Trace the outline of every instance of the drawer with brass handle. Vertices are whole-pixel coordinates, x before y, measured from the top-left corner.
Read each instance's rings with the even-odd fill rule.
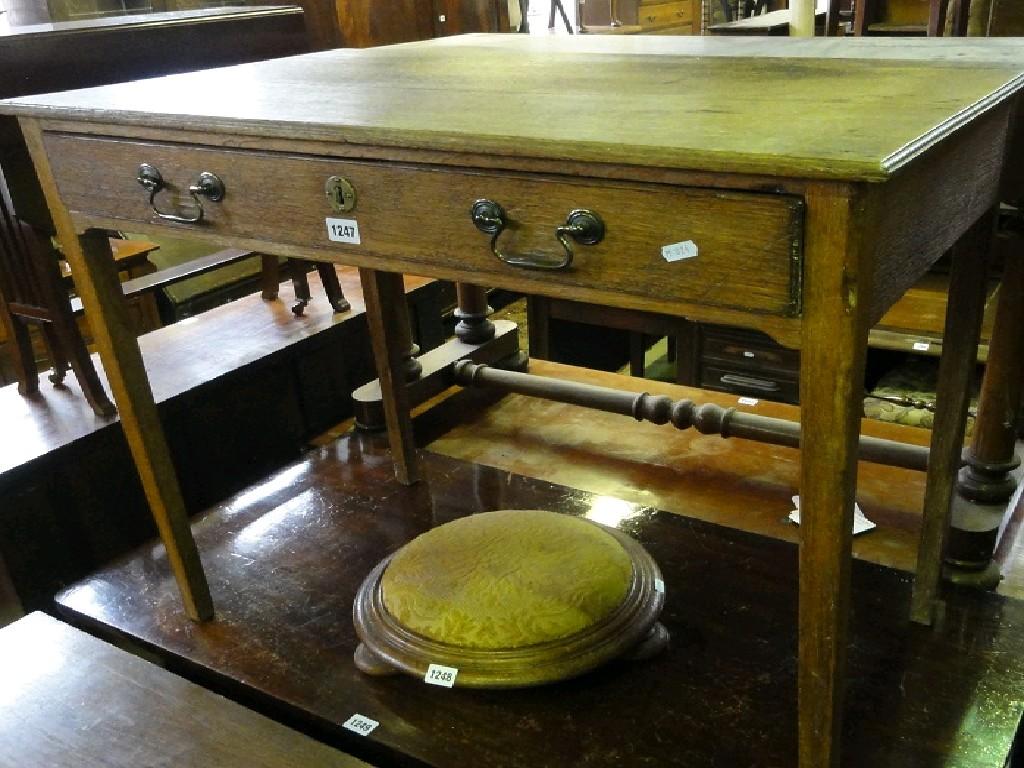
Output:
[[[700,387],[708,390],[729,392],[742,396],[748,396],[781,402],[798,403],[798,380],[781,374],[767,372],[753,373],[738,371],[712,365],[701,365]]]
[[[471,171],[445,167],[342,159],[242,149],[190,146],[55,133],[44,135],[62,197],[80,226],[125,227],[152,224],[209,235],[254,248],[274,242],[279,252],[316,250],[316,257],[358,266],[389,266],[413,274],[454,279],[472,269],[475,281],[551,296],[563,295],[569,287],[585,299],[600,300],[603,293],[632,298],[636,307],[666,310],[688,303],[783,316],[799,314],[804,204],[799,197],[771,193],[742,192],[500,171]],[[203,186],[216,177],[219,187]]]
[[[639,24],[646,29],[668,26],[676,26],[693,22],[693,6],[691,0],[682,0],[675,2],[664,2],[652,4],[641,4],[638,8]]]

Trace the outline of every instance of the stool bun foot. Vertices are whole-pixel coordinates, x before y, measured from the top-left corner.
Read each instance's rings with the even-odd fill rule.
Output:
[[[368,675],[377,676],[382,676],[398,674],[399,670],[371,651],[361,642],[354,653],[354,661],[357,668],[362,672]]]
[[[670,645],[670,634],[661,622],[655,622],[645,637],[635,646],[623,655],[623,659],[631,661],[645,661],[656,656],[665,650]]]

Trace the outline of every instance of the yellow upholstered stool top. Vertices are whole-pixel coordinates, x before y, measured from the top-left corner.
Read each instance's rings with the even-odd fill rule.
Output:
[[[396,553],[381,577],[382,600],[387,610],[402,626],[431,640],[466,648],[511,649],[557,640],[581,632],[606,618],[623,603],[632,582],[632,559],[616,538],[591,522],[552,512],[529,510],[504,510],[473,515],[444,525],[419,536]]]

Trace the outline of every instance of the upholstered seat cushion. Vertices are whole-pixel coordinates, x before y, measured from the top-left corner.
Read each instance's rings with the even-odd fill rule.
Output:
[[[396,553],[381,578],[382,600],[388,612],[404,627],[431,640],[462,647],[484,649],[519,648],[571,636],[605,619],[623,603],[632,582],[632,559],[613,536],[594,523],[552,512],[529,510],[504,510],[474,515],[451,522],[419,536]]]

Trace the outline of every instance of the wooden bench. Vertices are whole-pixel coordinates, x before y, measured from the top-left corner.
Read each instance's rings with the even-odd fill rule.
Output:
[[[0,679],[4,680],[0,709],[0,765],[4,768],[93,768],[144,768],[157,765],[208,766],[220,768],[358,768],[367,764],[316,741],[42,613],[33,613],[0,631]]]

